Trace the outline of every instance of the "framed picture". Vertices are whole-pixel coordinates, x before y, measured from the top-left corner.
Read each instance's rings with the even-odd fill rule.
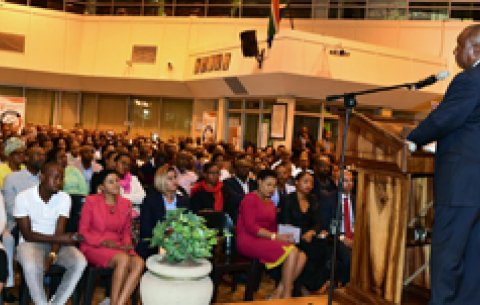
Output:
[[[216,71],[220,71],[222,67],[222,64],[223,54],[218,54],[217,56],[216,54],[215,61],[215,65],[214,70]]]
[[[208,59],[209,59],[208,57],[204,57],[203,59],[202,57],[201,72],[201,73],[205,73],[207,70]]]
[[[196,61],[194,70],[194,74],[196,74],[200,73],[200,71],[202,60],[201,58],[197,58]]]
[[[272,105],[272,111],[270,123],[270,139],[285,140],[286,134],[287,109],[287,103],[277,103]]]
[[[229,70],[229,67],[231,59],[231,53],[225,53],[223,57],[223,71],[225,71]]]

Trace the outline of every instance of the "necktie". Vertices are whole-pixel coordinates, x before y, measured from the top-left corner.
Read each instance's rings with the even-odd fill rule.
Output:
[[[346,196],[344,199],[344,208],[343,206],[344,214],[344,232],[346,237],[350,239],[352,239],[353,236],[351,228],[350,213],[348,202],[348,198]]]

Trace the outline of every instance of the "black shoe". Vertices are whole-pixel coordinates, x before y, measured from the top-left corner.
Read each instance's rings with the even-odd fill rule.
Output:
[[[7,289],[4,289],[2,292],[2,298],[4,303],[18,303],[19,301],[20,300]]]

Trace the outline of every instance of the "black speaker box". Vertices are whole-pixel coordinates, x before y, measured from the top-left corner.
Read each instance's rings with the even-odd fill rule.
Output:
[[[256,31],[254,30],[249,30],[241,33],[240,35],[242,51],[244,57],[253,57],[257,56],[258,52],[258,47],[256,35]]]

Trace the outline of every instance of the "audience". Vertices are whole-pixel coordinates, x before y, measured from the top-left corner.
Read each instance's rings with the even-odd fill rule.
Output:
[[[83,238],[75,233],[65,233],[65,229],[69,216],[71,201],[69,195],[61,191],[64,175],[62,167],[55,163],[48,163],[43,166],[40,175],[40,184],[22,192],[15,198],[14,215],[21,234],[19,244],[17,248],[17,260],[22,267],[25,280],[34,304],[65,304],[73,292],[87,265],[87,261],[80,251],[73,245]],[[43,286],[44,276],[54,263],[67,269],[55,294],[48,302]]]
[[[325,262],[329,259],[329,254],[328,243],[325,238],[328,234],[326,230],[322,230],[322,224],[320,207],[320,203],[315,195],[311,193],[313,186],[313,175],[305,171],[300,173],[296,177],[296,192],[287,195],[282,199],[281,206],[282,208],[279,217],[279,223],[290,225],[301,229],[301,239],[298,248],[302,250],[307,256],[307,262],[299,278],[299,282],[307,289],[311,291],[319,290],[329,278],[329,271]]]
[[[195,173],[188,169],[189,168],[190,158],[187,152],[178,152],[176,159],[176,164],[177,176],[178,184],[186,191],[188,195],[190,195],[192,186],[198,181],[198,177]]]
[[[44,149],[38,146],[28,148],[25,160],[26,165],[22,170],[11,173],[5,177],[4,186],[2,191],[5,201],[7,220],[7,224],[6,229],[3,233],[3,243],[8,255],[8,261],[9,275],[6,287],[14,287],[14,275],[13,260],[15,252],[15,239],[18,243],[18,230],[14,215],[15,199],[18,194],[23,191],[38,185],[40,181],[40,171],[44,164],[45,160]],[[15,298],[8,289],[4,291],[2,296],[5,302],[15,302],[16,296]]]
[[[71,195],[81,195],[85,196],[89,194],[89,188],[81,172],[77,168],[73,166],[67,165],[67,159],[66,154],[64,149],[57,147],[52,148],[47,157],[47,162],[55,162],[61,166],[64,170],[64,176],[63,191]]]
[[[344,170],[344,176],[342,198],[342,213],[340,231],[342,235],[341,236],[338,251],[338,272],[339,278],[343,285],[345,285],[349,282],[350,276],[351,253],[353,246],[355,207],[356,199],[352,191],[354,184],[352,172],[348,170]],[[320,198],[321,206],[322,223],[325,230],[329,230],[332,221],[336,216],[336,210],[338,197],[336,192],[325,195]]]
[[[154,185],[155,187],[154,191],[148,193],[141,206],[140,221],[140,239],[136,249],[137,253],[146,260],[151,255],[158,253],[158,249],[153,249],[149,247],[149,242],[144,239],[152,237],[152,232],[158,221],[164,220],[167,211],[179,208],[184,208],[189,209],[189,198],[181,195],[178,191],[178,181],[176,169],[172,167],[165,166],[158,169],[155,175]]]
[[[131,203],[120,195],[120,180],[117,173],[111,170],[103,170],[100,175],[99,194],[86,197],[79,224],[79,232],[85,239],[79,246],[89,263],[97,267],[114,269],[110,298],[102,303],[108,304],[126,304],[138,284],[144,269],[144,260],[136,254],[133,247],[131,231],[132,214]]]
[[[71,164],[73,166],[80,170],[80,171],[84,177],[86,182],[90,187],[93,174],[100,171],[104,168],[94,160],[93,149],[92,145],[84,145],[80,150],[80,159]]]
[[[15,137],[10,137],[5,143],[5,155],[8,159],[8,161],[4,163],[0,164],[0,187],[3,189],[4,180],[7,175],[13,172],[23,169],[24,165],[23,166],[24,159],[25,145],[20,139]]]
[[[192,188],[191,197],[191,208],[193,212],[197,213],[202,210],[208,210],[225,211],[234,220],[235,211],[235,206],[232,201],[230,191],[219,179],[220,174],[217,165],[213,163],[208,163],[203,166],[204,172],[204,179],[198,183]]]
[[[145,197],[146,193],[141,184],[137,176],[131,174],[129,170],[130,170],[130,164],[131,160],[128,153],[120,153],[115,157],[116,163],[116,172],[118,176],[120,185],[121,186],[120,191],[121,196],[129,200],[135,209],[139,209],[138,205],[140,205]]]
[[[277,208],[280,208],[279,204],[286,195],[296,191],[296,187],[287,183],[290,178],[290,173],[285,165],[285,164],[282,163],[275,168],[275,170],[277,177],[277,185],[275,189],[275,191],[271,199],[274,203]]]
[[[307,259],[305,253],[295,247],[295,241],[290,234],[277,234],[277,230],[276,207],[269,198],[273,195],[277,183],[276,178],[276,173],[272,170],[262,170],[258,176],[258,189],[255,191],[246,195],[241,204],[239,213],[237,229],[237,243],[238,251],[245,256],[260,260],[269,269],[282,265],[282,278],[280,283],[270,297],[271,299],[290,298],[292,295],[292,284],[302,272]]]
[[[1,242],[0,243],[0,290],[1,292],[3,290],[2,294],[5,293],[4,287],[6,286],[7,278],[10,272],[8,266],[7,258],[7,254]],[[5,208],[3,198],[0,194],[0,232],[4,230],[6,227],[7,220],[5,212]],[[13,301],[13,303],[19,302],[17,300],[13,300],[9,302],[9,303]]]

